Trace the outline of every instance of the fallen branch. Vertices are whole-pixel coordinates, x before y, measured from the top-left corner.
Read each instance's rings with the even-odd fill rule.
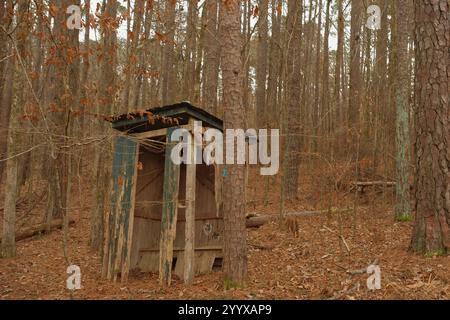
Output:
[[[365,268],[354,270],[346,270],[346,273],[352,275],[364,274],[367,273],[367,267]],[[369,265],[378,265],[378,259],[376,259]]]
[[[333,297],[326,299],[329,300],[338,300],[344,298],[346,295],[355,291],[359,291],[360,287],[360,283],[358,282],[357,284],[352,287],[348,289],[343,290],[334,295],[333,296]]]
[[[336,263],[334,263],[336,266],[340,268],[348,274],[353,275],[363,274],[367,273],[367,267],[365,268],[353,270],[347,268]],[[369,265],[378,265],[379,263],[378,259],[376,259]]]
[[[348,253],[350,253],[350,248],[346,241],[344,236],[339,234],[335,231],[331,229],[324,225],[323,228],[338,236],[338,237],[343,243]]]
[[[247,228],[258,228],[265,224],[269,222],[278,220],[281,216],[279,214],[263,215],[259,216],[254,214],[249,214],[247,218],[246,223]],[[283,217],[309,217],[323,214],[334,213],[338,213],[336,212],[342,213],[352,211],[352,209],[340,209],[336,210],[332,210],[310,211],[296,212],[286,213]]]
[[[42,223],[40,224],[26,228],[22,230],[18,233],[16,234],[15,239],[16,242],[26,239],[30,238],[37,235],[45,232],[47,228],[47,224],[46,223]],[[56,219],[51,222],[50,231],[61,229],[63,225],[63,220],[61,219]],[[74,220],[70,220],[68,225],[72,225],[76,222]],[[1,243],[2,239],[0,236],[0,241]]]
[[[269,251],[274,249],[276,247],[272,245],[262,245],[250,243],[248,243],[248,245],[256,249],[263,250],[269,250]]]

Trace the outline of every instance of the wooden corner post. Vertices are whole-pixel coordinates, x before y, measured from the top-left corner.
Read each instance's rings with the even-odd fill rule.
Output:
[[[177,142],[172,142],[171,139],[172,132],[178,128],[168,128],[167,133],[165,159],[163,198],[163,202],[161,228],[160,248],[159,281],[161,286],[166,287],[170,286],[171,280],[173,253],[173,244],[175,239],[176,233],[179,188],[180,166],[174,163],[171,158],[171,153]]]
[[[192,284],[194,279],[195,269],[194,265],[195,261],[195,214],[196,182],[196,156],[194,128],[194,123],[191,121],[192,128],[190,136],[188,156],[190,161],[186,167],[186,211],[185,215],[186,219],[185,228],[185,238],[184,261],[184,284]]]

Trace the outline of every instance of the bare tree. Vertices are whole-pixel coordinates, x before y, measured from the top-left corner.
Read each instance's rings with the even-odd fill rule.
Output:
[[[102,52],[100,53],[102,57],[100,69],[99,86],[99,90],[97,99],[97,114],[112,113],[114,108],[115,103],[114,98],[117,90],[115,67],[117,63],[116,49],[117,43],[117,16],[118,4],[117,0],[108,0],[104,9],[104,20],[100,20],[102,35]],[[90,223],[90,247],[94,250],[101,250],[103,242],[103,233],[105,212],[107,208],[106,203],[109,198],[108,194],[110,183],[109,157],[105,151],[100,149],[96,153],[94,159],[94,172],[96,176],[94,188],[95,204],[92,209]],[[103,122],[98,124],[98,133],[102,134],[106,127]]]

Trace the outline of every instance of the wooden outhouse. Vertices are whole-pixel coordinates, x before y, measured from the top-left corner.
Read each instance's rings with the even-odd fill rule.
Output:
[[[126,282],[130,271],[137,270],[143,272],[159,272],[161,285],[170,285],[172,273],[183,279],[187,283],[191,283],[194,275],[210,272],[214,267],[221,267],[222,259],[223,229],[223,214],[221,208],[219,175],[217,166],[201,164],[174,164],[170,157],[172,149],[180,141],[170,141],[171,133],[178,128],[188,129],[193,135],[194,121],[202,121],[202,128],[212,128],[223,130],[221,120],[187,102],[131,114],[122,115],[111,120],[113,128],[120,132],[115,141],[112,175],[113,187],[111,202],[111,210],[107,219],[106,236],[103,264],[103,275],[116,281],[119,275]]]

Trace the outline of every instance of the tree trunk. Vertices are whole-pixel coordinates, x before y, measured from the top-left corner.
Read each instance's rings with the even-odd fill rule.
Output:
[[[272,35],[270,39],[269,70],[267,96],[267,103],[266,108],[268,121],[270,121],[269,126],[273,128],[277,127],[278,121],[277,113],[279,110],[278,91],[281,90],[280,76],[281,72],[281,44],[280,40],[281,36],[281,16],[282,12],[281,9],[282,4],[281,0],[272,0]]]
[[[300,81],[301,77],[300,72],[300,60],[301,44],[300,39],[301,27],[301,6],[298,2],[290,0],[288,3],[288,15],[287,19],[288,37],[288,52],[287,59],[288,63],[286,71],[288,75],[287,79],[288,93],[289,98],[287,102],[287,110],[285,117],[287,123],[287,127],[285,131],[286,139],[284,166],[284,191],[287,200],[291,200],[297,197],[298,186],[300,142],[299,135],[301,131],[300,114],[300,99],[301,87]]]
[[[377,30],[376,53],[376,58],[374,79],[375,91],[375,101],[373,125],[373,138],[374,142],[373,149],[373,173],[375,174],[378,166],[381,143],[381,139],[383,135],[385,122],[388,117],[386,114],[387,110],[386,104],[388,101],[387,97],[388,87],[387,75],[388,77],[387,60],[388,34],[388,7],[387,0],[380,0],[380,6],[382,11],[381,22],[381,29]],[[392,41],[391,51],[396,44]]]
[[[95,154],[93,171],[96,175],[94,189],[94,193],[96,201],[91,211],[90,226],[90,236],[89,243],[92,250],[100,251],[103,247],[103,232],[105,208],[105,204],[108,200],[110,176],[109,159],[108,154],[103,148],[99,149]],[[103,37],[102,41],[103,45],[102,52],[103,59],[101,60],[100,75],[99,95],[97,99],[97,114],[113,113],[115,104],[114,97],[117,89],[116,84],[116,75],[115,68],[117,61],[116,52],[117,38],[116,29],[103,26],[102,31]],[[106,5],[104,12],[113,21],[117,19],[118,4],[117,0],[109,0]],[[100,135],[106,128],[105,124],[102,122],[98,124],[98,131]]]
[[[127,110],[129,111],[136,110],[138,107],[139,93],[140,95],[139,87],[140,83],[139,79],[141,75],[141,68],[142,68],[140,56],[141,56],[142,48],[137,48],[142,46],[140,44],[140,39],[142,27],[143,18],[144,14],[144,8],[145,0],[135,0],[134,7],[134,13],[132,34],[131,41],[131,47],[129,52],[128,61],[129,64],[127,72],[127,77],[129,77],[129,81],[125,84],[127,88],[126,92],[127,94],[126,100],[127,104]]]
[[[361,26],[362,22],[361,15],[363,2],[359,0],[351,0],[351,30],[350,49],[351,53],[350,60],[350,84],[349,107],[349,126],[359,132],[359,119],[361,103],[361,59],[360,55],[361,51]]]
[[[245,285],[247,278],[247,261],[245,199],[245,165],[228,165],[228,176],[224,178],[223,187],[224,231],[224,267],[225,287],[227,288]],[[243,74],[241,59],[242,42],[240,23],[240,1],[236,0],[226,1],[222,0],[220,12],[221,19],[222,61],[223,89],[224,123],[224,129],[245,129],[245,114],[242,102],[242,78]]]
[[[13,93],[14,89],[13,85],[14,81],[14,63],[15,59],[11,58],[8,63],[7,67],[7,75],[5,85],[3,89],[3,94],[1,98],[1,102],[2,109],[12,110],[9,116],[9,129],[7,132],[7,152],[6,156],[10,158],[6,163],[5,200],[3,222],[3,232],[0,256],[6,258],[14,257],[16,253],[15,242],[16,203],[17,191],[17,182],[18,160],[15,155],[16,151],[16,140],[17,134],[13,131],[16,129],[17,121],[16,122],[17,112],[11,109],[17,109],[12,106],[13,100]]]
[[[450,123],[449,94],[450,82],[449,78],[450,62],[449,53],[450,41],[449,4],[447,0],[426,1],[418,0],[415,4],[415,17],[416,27],[415,31],[416,57],[416,107],[415,114],[416,122],[415,161],[416,166],[415,179],[415,204],[416,216],[411,245],[413,251],[423,254],[448,254],[450,249]]]
[[[14,59],[11,57],[0,63],[0,97],[1,101],[0,118],[0,142],[0,159],[6,157],[7,151],[7,142],[11,105],[12,91],[14,72]],[[14,7],[12,1],[6,1],[6,3],[1,3],[2,7],[0,14],[0,25],[9,26],[11,22]],[[3,30],[0,30],[0,56],[3,57],[14,54],[14,50]],[[0,182],[2,178],[5,166],[5,162],[0,162]]]
[[[342,70],[344,62],[344,26],[345,22],[344,19],[343,4],[343,0],[338,0],[338,6],[337,39],[336,63],[335,66],[335,75],[334,98],[334,102],[336,110],[335,117],[337,121],[337,125],[341,128],[343,124],[343,116],[342,89]]]
[[[205,7],[207,19],[205,34],[205,41],[204,82],[204,109],[216,115],[218,104],[217,92],[218,88],[218,78],[220,59],[220,41],[218,41],[218,0],[205,1]]]
[[[144,39],[145,39],[143,51],[141,54],[141,66],[143,74],[142,74],[140,79],[142,88],[142,92],[141,105],[146,107],[148,106],[152,106],[155,101],[154,94],[156,91],[153,84],[156,78],[152,71],[155,66],[154,60],[157,58],[151,55],[152,46],[153,46],[150,38],[150,34],[152,23],[154,11],[154,3],[150,1],[147,1],[146,6],[146,10],[144,28]]]
[[[266,88],[267,76],[268,44],[268,0],[259,0],[259,9],[258,32],[258,46],[257,55],[256,78],[256,107],[258,128],[262,128],[268,125],[266,102]]]
[[[320,89],[320,84],[322,67],[321,58],[321,37],[322,15],[322,0],[317,0],[318,15],[318,19],[316,33],[316,50],[315,65],[314,88],[314,103],[312,107],[313,117],[313,130],[314,134],[313,141],[313,150],[316,151],[318,146],[319,124],[320,117],[322,116],[321,111],[322,111]]]
[[[162,73],[163,79],[162,86],[162,99],[163,105],[167,105],[176,101],[176,94],[177,90],[175,62],[175,26],[176,8],[177,0],[165,1],[164,18],[164,44],[163,57],[164,61]]]
[[[409,132],[409,91],[410,87],[408,51],[408,11],[404,9],[407,8],[409,0],[398,0],[396,3],[398,7],[396,11],[397,15],[397,54],[398,62],[397,64],[396,105],[397,114],[396,121],[396,200],[395,213],[396,219],[402,221],[409,220],[411,216],[409,176],[410,158],[410,146],[411,144]]]
[[[325,145],[326,150],[330,150],[330,143],[329,141],[332,117],[331,117],[329,101],[329,46],[330,24],[330,10],[331,0],[327,0],[326,6],[325,27],[323,46],[323,57],[322,86],[322,108],[323,112],[322,121],[323,121],[322,128],[323,128],[322,132],[326,134],[327,140],[328,141]]]
[[[187,26],[186,29],[186,45],[185,56],[184,75],[183,98],[185,100],[193,102],[195,94],[194,95],[195,81],[195,68],[197,60],[196,52],[197,38],[198,4],[198,0],[189,0],[188,3]]]

